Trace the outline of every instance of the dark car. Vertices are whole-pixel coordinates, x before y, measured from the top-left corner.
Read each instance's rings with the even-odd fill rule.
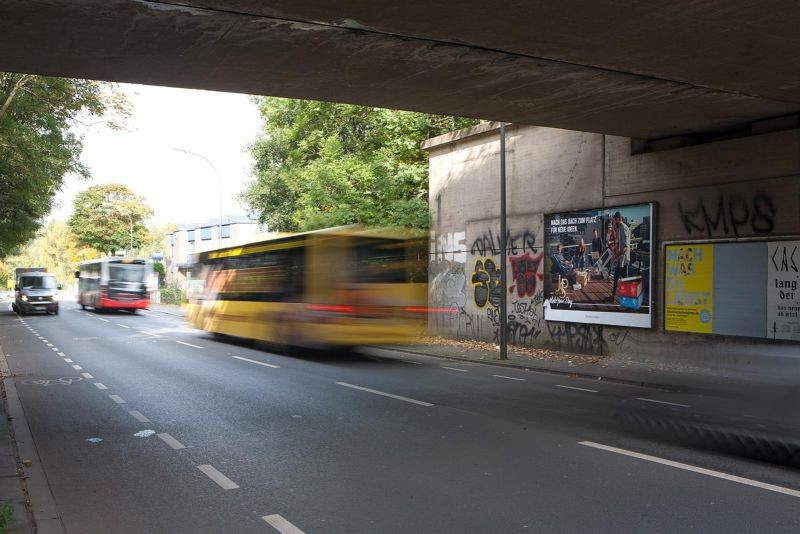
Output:
[[[11,308],[22,315],[35,311],[58,314],[59,310],[58,293],[59,288],[54,275],[50,273],[40,272],[29,272],[20,276],[15,287],[15,299]]]

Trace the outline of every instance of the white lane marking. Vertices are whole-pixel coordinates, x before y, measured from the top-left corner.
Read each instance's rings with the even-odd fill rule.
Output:
[[[150,421],[149,419],[140,412],[135,410],[130,410],[128,413],[140,422],[145,423],[149,423]]]
[[[199,346],[189,343],[181,341],[177,341],[177,343],[191,347],[199,349],[203,349],[204,347]]]
[[[47,346],[52,347],[53,347],[53,344],[51,343],[47,343]]]
[[[491,375],[491,376],[504,379],[518,381],[526,381],[525,379],[512,377],[501,375]]]
[[[56,347],[52,347],[51,350],[55,352],[58,352],[60,349]]]
[[[580,391],[594,393],[598,393],[598,391],[596,390],[589,389],[571,386],[556,384],[555,387]]]
[[[82,367],[78,365],[72,365],[73,369],[78,370],[82,370]]]
[[[102,318],[97,318],[101,321],[106,322],[110,322],[109,320]]]
[[[61,352],[56,353],[58,354],[58,356],[64,357],[66,356],[65,353]]]
[[[404,363],[416,365],[422,365],[422,363],[420,362],[416,362],[414,361],[401,359],[400,361]]]
[[[109,395],[109,398],[115,402],[119,404],[124,404],[127,402],[119,396],[117,395]]]
[[[82,373],[82,376],[87,379],[92,379],[94,378],[91,374],[87,373]]]
[[[103,384],[98,382],[93,384],[99,389],[103,390],[107,390],[108,388]]]
[[[653,456],[601,444],[589,441],[583,441],[578,444],[590,447],[632,457],[697,473],[763,489],[795,497],[800,499],[800,491],[757,481],[725,473]]]
[[[237,356],[233,356],[233,358],[251,363],[263,366],[277,369],[280,368],[279,366],[254,360],[242,357]]]
[[[132,327],[128,326],[118,323],[116,323],[116,325],[123,328],[129,329]]]
[[[162,337],[157,334],[151,333],[152,332],[143,331],[139,331],[140,333],[148,335],[155,337]]]
[[[442,369],[445,369],[460,372],[467,372],[469,371],[465,369],[453,368],[454,367],[441,366]]]
[[[161,433],[156,435],[174,450],[182,449],[186,448],[185,446],[169,434],[167,433]]]
[[[267,515],[261,518],[281,534],[303,534],[305,533],[280,515],[278,514]]]
[[[64,358],[64,361],[67,363],[74,363],[72,359],[68,358]]]
[[[391,398],[423,406],[429,407],[434,406],[433,404],[409,398],[375,390],[368,388],[347,383],[341,382],[336,382],[337,386],[338,385],[366,392]]]
[[[687,408],[688,408],[692,407],[689,405],[658,400],[638,397],[636,399],[638,400],[655,403],[668,405]]]
[[[213,481],[217,483],[223,489],[227,490],[240,488],[239,486],[212,466],[207,464],[197,466],[197,468],[209,477]]]

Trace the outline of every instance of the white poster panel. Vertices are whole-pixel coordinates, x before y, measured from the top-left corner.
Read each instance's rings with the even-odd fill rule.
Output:
[[[767,285],[767,337],[771,339],[794,340],[800,340],[800,241],[778,241],[768,243],[767,272],[768,276]],[[756,279],[752,283],[760,283]]]

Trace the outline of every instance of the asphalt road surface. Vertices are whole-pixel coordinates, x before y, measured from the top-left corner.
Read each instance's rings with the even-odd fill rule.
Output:
[[[678,444],[635,431],[637,422],[671,420],[726,421],[762,429],[781,422],[763,422],[745,412],[734,396],[709,398],[697,393],[679,393],[380,350],[348,355],[304,352],[286,356],[244,343],[221,341],[186,326],[182,319],[157,312],[98,314],[63,301],[60,316],[18,316],[1,307],[0,338],[48,482],[66,531],[76,533],[141,532],[378,533],[636,532],[800,532],[800,476],[797,470]]]

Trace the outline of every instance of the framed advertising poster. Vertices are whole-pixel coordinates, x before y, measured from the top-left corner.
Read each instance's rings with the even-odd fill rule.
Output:
[[[653,203],[648,203],[550,214],[544,216],[545,249],[545,301],[544,305],[545,319],[562,321],[648,328],[652,326],[651,306],[653,231]]]

